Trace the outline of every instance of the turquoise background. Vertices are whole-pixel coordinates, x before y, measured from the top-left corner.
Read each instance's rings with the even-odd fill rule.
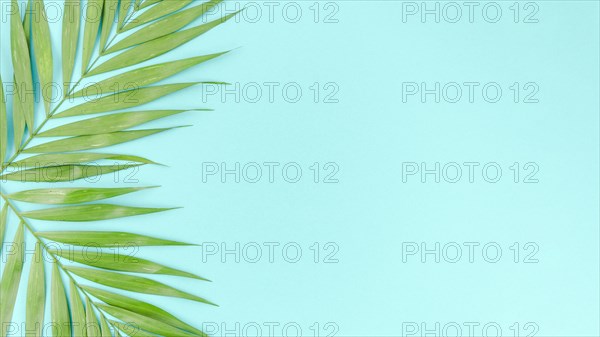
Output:
[[[425,21],[413,15],[402,21],[402,1],[337,1],[317,3],[321,15],[315,23],[313,1],[301,1],[302,16],[296,22],[282,15],[283,1],[270,19],[265,2],[237,3],[262,8],[262,16],[254,23],[251,8],[238,20],[233,20],[159,60],[163,61],[232,49],[231,53],[165,81],[170,83],[203,80],[223,80],[252,90],[252,83],[262,84],[263,96],[253,104],[250,90],[237,103],[233,96],[208,95],[207,88],[194,87],[146,106],[153,108],[214,108],[215,112],[191,112],[148,126],[195,125],[109,150],[142,155],[169,166],[146,166],[134,175],[141,185],[159,185],[163,187],[114,200],[131,205],[184,207],[170,212],[97,224],[63,224],[33,223],[39,229],[73,228],[126,230],[197,243],[203,247],[142,249],[139,255],[208,277],[212,284],[165,276],[156,278],[219,303],[219,309],[187,301],[146,296],[150,302],[164,306],[185,320],[214,332],[215,336],[256,335],[255,324],[268,337],[273,324],[275,335],[296,336],[295,327],[300,327],[304,336],[395,336],[407,334],[402,322],[426,323],[427,328],[461,324],[463,337],[469,334],[464,322],[476,322],[476,336],[488,322],[499,325],[504,336],[515,336],[512,326],[518,321],[520,337],[537,329],[535,336],[599,336],[599,97],[599,1],[538,1],[537,23],[523,23],[525,2],[518,2],[522,12],[516,24],[510,2],[496,2],[504,12],[498,23],[488,23],[477,13],[473,24],[464,17],[457,23]],[[498,103],[488,103],[478,94],[472,104],[464,96],[458,103],[421,101],[415,95],[402,102],[402,82],[432,83],[497,82],[504,91]],[[488,183],[478,174],[472,184],[464,175],[458,183],[434,182],[432,176],[423,184],[417,175],[402,181],[403,162],[438,163],[497,162],[504,172],[498,183]],[[402,262],[402,242],[426,243],[428,248],[453,242],[498,243],[503,253],[499,263],[487,263],[477,249],[473,264],[464,256],[458,263],[420,261],[418,255]],[[304,171],[299,183],[287,183],[277,169],[274,183],[269,183],[266,168],[257,184],[211,175],[203,182],[203,162],[232,166],[256,162],[297,163]],[[263,246],[261,260],[249,262],[254,253],[240,254],[239,264],[232,255],[206,255],[212,243],[230,248],[255,243]],[[299,102],[289,103],[277,89],[271,103],[264,82],[296,83],[304,90]],[[513,183],[512,163],[536,163],[538,183]],[[510,85],[536,82],[538,103],[514,102]],[[2,76],[9,79],[10,67],[6,23],[2,20]],[[279,248],[293,242],[303,250],[299,263],[286,262]],[[336,163],[338,183],[322,183],[326,163]],[[523,263],[528,241],[537,247],[536,263]],[[330,81],[338,90],[335,103],[324,103]],[[266,242],[279,243],[273,263],[268,260]],[[321,181],[315,184],[310,166],[320,162]],[[519,263],[514,263],[511,247],[517,241],[521,246]],[[316,104],[310,86],[320,82],[320,100]],[[322,263],[333,250],[338,263]],[[314,263],[314,242],[319,243],[319,263]],[[335,22],[322,22],[336,8]],[[109,176],[97,184],[113,186]],[[53,33],[60,34],[60,24],[54,24]],[[55,54],[59,55],[59,42],[54,40]]]

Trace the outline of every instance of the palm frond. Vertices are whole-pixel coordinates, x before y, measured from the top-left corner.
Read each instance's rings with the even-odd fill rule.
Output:
[[[168,275],[208,282],[204,277],[139,257],[124,258],[108,250],[115,247],[134,246],[190,246],[194,244],[128,232],[71,230],[36,231],[30,221],[75,222],[101,221],[166,211],[174,208],[155,208],[104,202],[109,199],[125,195],[131,200],[136,195],[156,186],[99,188],[61,184],[105,175],[134,167],[158,164],[151,160],[135,154],[90,152],[154,135],[174,128],[133,129],[150,122],[161,120],[188,111],[207,111],[207,108],[162,110],[134,109],[196,85],[226,83],[200,80],[189,83],[161,83],[166,79],[228,53],[223,51],[150,65],[145,64],[195,39],[233,17],[235,13],[213,21],[188,27],[223,0],[211,0],[199,4],[195,1],[127,0],[65,0],[61,25],[61,36],[53,36],[43,0],[28,0],[25,13],[19,10],[19,1],[11,0],[10,25],[10,56],[13,73],[0,78],[0,178],[3,183],[0,192],[0,243],[10,228],[16,228],[13,240],[0,246],[7,258],[3,269],[0,290],[0,311],[1,337],[5,336],[19,298],[25,298],[25,325],[29,332],[42,336],[46,310],[52,321],[52,336],[72,336],[102,337],[128,335],[145,336],[206,336],[203,332],[161,308],[128,295],[118,294],[119,290],[140,295],[147,294],[180,298],[215,306],[212,301],[140,275]],[[3,79],[12,78],[15,88],[12,101],[6,99]],[[51,187],[24,189],[13,183],[51,183]],[[87,259],[84,248],[90,246],[101,250],[100,258]],[[109,77],[89,86],[83,84],[91,77],[110,72]],[[26,241],[36,244],[30,261],[25,262]],[[28,211],[19,210],[18,203],[44,206]],[[60,250],[55,247],[61,244],[82,247],[82,250]],[[53,38],[61,49],[60,59],[52,53]],[[20,287],[26,266],[28,268],[27,285]],[[61,108],[66,101],[80,102],[68,108]],[[51,84],[59,80],[62,94]],[[51,256],[50,269],[42,256]],[[42,117],[35,119],[37,109],[44,112]],[[53,71],[55,63],[62,68],[57,74]],[[17,190],[9,193],[4,190],[5,186]],[[77,120],[63,123],[66,116]],[[61,97],[59,103],[52,100],[57,94]],[[31,92],[42,98],[39,104]],[[19,289],[27,293],[17,297]],[[46,284],[46,272],[51,282]]]

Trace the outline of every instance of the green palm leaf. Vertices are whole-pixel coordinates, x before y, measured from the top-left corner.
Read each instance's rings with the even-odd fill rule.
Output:
[[[14,162],[14,166],[21,169],[31,168],[35,167],[40,168],[58,166],[70,164],[80,164],[100,161],[105,160],[120,161],[132,163],[147,164],[158,164],[150,160],[139,156],[101,153],[84,152],[86,153],[60,153],[44,154],[33,156]]]
[[[176,241],[166,240],[137,234],[122,232],[73,231],[67,232],[60,231],[56,232],[37,232],[36,235],[42,238],[48,239],[52,241],[78,246],[105,247],[103,248],[120,247],[126,247],[130,246],[134,247],[147,246],[187,246],[191,244]]]
[[[128,48],[140,44],[150,41],[154,39],[168,35],[179,30],[192,22],[222,1],[223,0],[211,0],[209,2],[193,7],[172,15],[167,19],[154,22],[130,35],[118,42],[113,46],[106,50],[107,54]]]
[[[70,304],[72,325],[73,327],[73,332],[75,336],[80,336],[87,337],[86,316],[86,312],[85,308],[78,291],[77,287],[73,281],[71,281],[70,284],[69,300]]]
[[[127,131],[115,132],[111,133],[90,135],[74,137],[49,142],[23,150],[23,153],[48,153],[69,152],[93,149],[97,149],[106,147],[127,142],[152,135],[158,133],[172,129],[173,128],[165,128],[161,129],[154,129]]]
[[[66,182],[89,178],[112,173],[138,166],[140,165],[112,165],[108,166],[100,165],[60,165],[58,166],[50,166],[24,170],[0,176],[0,179],[9,181],[30,182]]]
[[[0,297],[3,301],[0,305],[0,311],[1,335],[5,336],[8,325],[7,323],[11,322],[22,272],[24,263],[24,233],[22,222],[19,226],[13,242],[13,250],[7,259],[3,272],[0,287]]]
[[[137,188],[64,188],[44,189],[28,190],[6,195],[9,199],[31,203],[46,204],[76,204],[106,199],[147,189],[152,187],[141,187]]]
[[[168,275],[186,277],[200,280],[209,281],[199,276],[162,265],[148,260],[115,254],[108,252],[102,252],[90,260],[88,251],[83,251],[49,250],[53,255],[61,257],[71,261],[102,269],[136,273]]]
[[[39,137],[83,136],[90,135],[108,134],[124,130],[155,120],[184,112],[185,110],[153,110],[149,111],[144,111],[120,113],[89,119],[60,126],[38,134]]]
[[[62,47],[63,61],[62,65],[63,75],[63,83],[64,81],[67,92],[70,87],[69,83],[71,80],[75,63],[81,16],[81,9],[80,0],[65,0],[65,4],[62,33],[63,38],[62,41]]]
[[[158,86],[141,88],[142,89],[133,88],[125,93],[118,93],[100,98],[74,107],[57,114],[55,117],[59,118],[64,117],[68,117],[107,112],[118,110],[122,110],[139,106],[153,101],[157,99],[192,86],[199,83],[186,83],[162,85]]]
[[[164,310],[151,304],[125,296],[88,286],[82,286],[88,293],[102,301],[114,307],[118,307],[165,323],[175,327],[179,329],[191,332],[197,335],[204,336],[205,334],[201,331],[180,320],[171,314]]]
[[[0,77],[0,167],[2,167],[6,156],[8,144],[8,129],[7,122],[8,124],[7,115],[6,102],[5,100],[3,84],[1,76]]]
[[[70,337],[72,329],[71,321],[68,304],[63,282],[58,268],[58,264],[54,262],[53,266],[51,286],[51,317],[54,327],[53,336],[60,337]],[[75,305],[77,303],[71,303],[71,305]]]
[[[103,9],[104,1],[102,0],[87,0],[86,13],[85,15],[84,26],[83,53],[82,58],[82,73],[86,74],[92,55],[97,38],[101,20],[101,14]]]
[[[34,0],[32,15],[37,19],[32,20],[32,39],[33,49],[36,55],[35,59],[39,75],[40,83],[42,90],[42,96],[44,100],[46,113],[50,113],[50,106],[52,98],[53,64],[53,59],[51,41],[49,27],[46,13],[43,2],[42,0]]]
[[[160,335],[167,336],[178,336],[182,337],[191,336],[195,336],[195,335],[179,329],[157,320],[120,308],[102,304],[98,304],[97,306],[111,315],[115,317],[131,324],[134,324],[143,330]]]
[[[24,19],[19,11],[16,0],[11,0],[10,25],[10,56],[13,65],[11,78],[16,83],[11,105],[6,103],[2,79],[0,75],[0,235],[1,242],[9,225],[18,226],[12,243],[0,247],[8,257],[3,268],[0,289],[0,317],[3,329],[12,321],[24,266],[25,231],[36,241],[25,288],[25,326],[36,335],[45,334],[41,329],[47,309],[52,323],[51,336],[154,336],[206,336],[203,332],[156,306],[109,290],[118,289],[135,293],[174,297],[214,305],[204,298],[139,275],[168,275],[196,280],[207,280],[194,274],[139,257],[125,259],[107,249],[134,246],[189,246],[193,244],[121,231],[60,230],[61,222],[102,221],[165,211],[173,208],[97,203],[114,197],[128,198],[128,202],[148,187],[104,187],[86,186],[88,178],[105,176],[127,169],[138,169],[146,164],[158,164],[140,154],[88,152],[142,139],[174,128],[135,129],[144,123],[156,122],[187,111],[177,107],[167,110],[142,109],[129,111],[198,84],[226,84],[222,82],[197,80],[191,83],[163,83],[171,77],[225,54],[221,52],[204,55],[193,55],[163,63],[138,65],[174,50],[211,30],[235,15],[231,15],[190,28],[185,28],[223,0],[212,0],[192,6],[193,1],[127,0],[65,0],[59,36],[53,36],[53,23],[46,16],[47,8],[44,0],[28,0]],[[85,258],[84,251],[60,251],[55,244],[100,248],[100,258],[91,261]],[[31,220],[49,221],[55,230],[39,232],[34,229]],[[111,76],[93,85],[84,85],[89,77],[109,72]],[[51,184],[43,188],[23,189],[23,182]],[[27,211],[19,210],[19,204],[50,205]],[[64,91],[60,93],[51,84],[62,75]],[[109,289],[103,290],[82,284],[90,281]],[[43,255],[53,259],[51,268],[46,268]],[[45,115],[36,120],[34,111],[44,111]],[[52,45],[60,46],[60,53],[52,54]],[[61,107],[69,100],[75,100],[68,108]],[[80,61],[82,72],[75,72],[75,67]],[[54,65],[60,65],[59,75],[54,73]],[[46,271],[51,280],[46,290]],[[84,186],[70,185],[76,180]],[[120,33],[136,28],[125,36]],[[46,291],[51,301],[46,305]],[[51,101],[58,95],[60,102]],[[132,331],[131,323],[139,327]],[[63,122],[65,117],[76,119]],[[11,193],[4,192],[5,184]]]
[[[187,299],[211,305],[215,304],[203,298],[188,293],[156,281],[147,278],[94,269],[68,266],[70,267],[63,267],[76,275],[102,285],[115,288],[134,292],[157,295],[181,298]]]
[[[53,221],[81,222],[105,220],[154,213],[173,209],[171,208],[148,208],[124,206],[108,204],[95,204],[91,205],[83,205],[62,207],[31,211],[20,213],[23,217],[40,220]]]
[[[182,45],[207,32],[213,28],[226,21],[238,13],[234,13],[224,17],[199,26],[158,38],[130,49],[114,57],[96,68],[89,73],[90,76],[99,74],[135,65],[162,55]]]
[[[35,336],[42,336],[41,332],[44,324],[44,315],[46,294],[45,287],[45,279],[44,264],[41,246],[42,245],[36,244],[34,256],[31,262],[27,292],[26,325],[28,331],[35,331]]]

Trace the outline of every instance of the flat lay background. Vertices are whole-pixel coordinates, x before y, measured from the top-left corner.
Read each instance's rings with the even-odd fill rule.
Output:
[[[213,112],[190,112],[149,126],[193,125],[109,150],[141,154],[169,167],[149,166],[114,178],[121,184],[162,185],[138,195],[131,205],[184,207],[157,216],[126,218],[111,223],[67,224],[60,228],[119,229],[201,244],[196,247],[143,249],[136,254],[211,278],[212,284],[168,277],[156,277],[220,304],[217,308],[186,301],[153,297],[145,298],[218,336],[389,336],[425,334],[424,330],[447,335],[480,335],[529,336],[599,336],[599,282],[599,1],[512,1],[476,2],[471,16],[463,2],[455,3],[463,12],[459,19],[449,2],[422,2],[344,1],[247,2],[229,1],[208,19],[246,7],[241,15],[172,53],[159,57],[163,61],[234,49],[229,54],[174,77],[165,82],[216,80],[232,83],[228,87],[196,86],[146,107],[175,109],[214,108]],[[11,78],[7,19],[2,17],[0,47],[2,79]],[[432,92],[421,98],[421,89],[433,91],[439,82],[439,103]],[[439,162],[439,183],[433,172],[421,177],[421,169],[434,170]],[[420,15],[433,7],[440,5],[439,23],[434,14]],[[54,36],[61,34],[59,21],[52,26]],[[111,186],[115,183],[108,177],[97,184]],[[473,180],[465,163],[474,163]],[[33,222],[38,228],[48,230],[51,225]],[[467,83],[475,82],[470,100]],[[456,86],[462,88],[462,96],[456,100]],[[454,180],[457,165],[463,174]],[[407,170],[419,168],[419,173],[408,175]],[[59,56],[58,39],[52,43]]]

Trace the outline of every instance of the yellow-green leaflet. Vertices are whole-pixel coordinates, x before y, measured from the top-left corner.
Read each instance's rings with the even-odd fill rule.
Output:
[[[132,48],[114,57],[97,67],[88,74],[91,76],[137,64],[149,60],[175,49],[180,46],[205,33],[236,15],[238,13],[234,13],[199,26],[158,38]]]
[[[6,336],[6,329],[8,329],[8,324],[3,324],[6,323],[11,322],[24,263],[24,254],[25,248],[23,224],[21,223],[18,228],[14,238],[13,242],[7,244],[7,259],[4,268],[0,285],[0,297],[2,300],[0,304],[0,322],[4,322],[0,328],[0,334],[2,337]]]
[[[89,119],[60,126],[42,133],[37,136],[42,137],[78,136],[88,135],[93,135],[120,131],[134,127],[155,120],[187,111],[185,110],[152,110],[150,111],[128,112],[108,115]]]
[[[142,9],[150,6],[159,2],[164,1],[162,0],[146,0],[140,5],[140,9]]]
[[[63,78],[64,86],[67,91],[70,87],[69,83],[72,77],[74,67],[80,28],[81,13],[80,0],[66,0],[65,5],[62,30],[62,60]]]
[[[27,190],[14,193],[7,196],[10,199],[24,202],[42,204],[52,204],[56,205],[63,204],[75,204],[102,200],[147,189],[153,187],[124,187],[122,188],[54,188]]]
[[[93,162],[95,165],[97,161],[105,160],[122,161],[127,163],[154,164],[158,164],[145,158],[136,156],[104,153],[98,153],[86,152],[84,153],[61,153],[57,154],[53,153],[49,154],[43,154],[34,156],[15,162],[13,166],[21,169],[32,168],[39,168],[53,166],[69,165],[87,163]]]
[[[8,144],[8,134],[6,100],[4,93],[4,89],[2,79],[0,75],[0,168],[4,162],[6,156]]]
[[[126,109],[142,105],[153,101],[159,98],[184,89],[199,83],[197,82],[193,83],[185,83],[161,85],[137,89],[133,88],[128,91],[107,96],[87,102],[64,111],[54,116],[57,118],[93,114]]]
[[[69,300],[71,312],[71,316],[73,328],[73,332],[75,336],[87,337],[86,320],[86,312],[83,303],[79,294],[76,286],[72,280],[70,282]]]
[[[104,0],[86,0],[85,12],[84,35],[82,61],[82,74],[86,74],[91,57],[93,52],[99,29],[102,16]]]
[[[71,323],[68,305],[67,302],[67,296],[65,292],[64,285],[59,271],[57,266],[57,262],[53,262],[53,266],[51,286],[51,318],[53,325],[53,332],[52,336],[57,337],[71,337]]]
[[[27,291],[26,316],[26,329],[30,334],[33,330],[35,336],[42,336],[42,329],[44,326],[44,315],[46,294],[45,289],[44,259],[41,248],[41,243],[37,242],[35,244],[35,252],[32,259],[30,269]]]
[[[103,134],[73,137],[54,141],[46,143],[24,150],[23,153],[44,153],[65,152],[69,152],[92,149],[97,149],[123,143],[148,136],[171,129],[172,128],[165,128],[163,129],[151,129],[145,130],[123,131]]]
[[[165,323],[180,329],[191,332],[199,336],[207,336],[205,333],[176,318],[176,317],[164,310],[151,304],[125,296],[89,286],[81,286],[84,290],[100,300],[114,307],[118,307]]]
[[[87,337],[101,337],[101,328],[93,309],[92,304],[86,296],[86,321],[87,333]]]
[[[11,12],[11,32],[10,36],[11,40],[11,51],[14,71],[15,83],[17,85],[16,92],[14,99],[15,110],[22,114],[31,134],[34,127],[34,99],[30,93],[33,91],[33,81],[32,77],[30,53],[20,14],[16,0],[11,0],[12,11]],[[13,115],[18,113],[14,111]],[[20,107],[17,110],[16,106]]]
[[[59,256],[71,261],[90,266],[103,269],[118,271],[149,274],[158,274],[185,277],[201,280],[208,281],[208,280],[197,275],[165,266],[142,258],[128,256],[121,253],[115,254],[106,251],[99,254],[92,259],[89,256],[89,251],[77,251],[58,249],[60,250],[49,250],[52,254]]]
[[[46,113],[50,113],[50,106],[52,98],[53,68],[53,60],[50,31],[47,16],[44,6],[44,2],[41,0],[34,0],[32,16],[35,18],[32,22],[32,43],[35,54],[35,60],[37,67],[38,74],[40,82],[41,92],[45,105]]]
[[[32,182],[65,182],[88,178],[111,173],[139,166],[140,165],[108,165],[104,166],[98,165],[62,165],[58,166],[50,166],[46,167],[29,169],[11,173],[0,176],[0,179],[4,179],[9,181]]]
[[[90,85],[69,96],[73,98],[89,96],[95,96],[102,95],[139,88],[161,81],[185,70],[191,67],[207,61],[227,53],[227,52],[218,53],[200,56],[182,60],[163,63],[144,67],[132,70],[124,73]],[[218,82],[198,82],[201,83],[208,83],[223,84]]]
[[[121,32],[123,25],[128,14],[133,4],[131,0],[121,0],[120,3],[119,11],[118,16],[118,21],[117,32]]]
[[[172,13],[188,5],[194,1],[192,0],[179,0],[177,1],[165,1],[160,3],[144,12],[134,19],[128,24],[126,24],[122,31],[126,31],[142,25],[167,15]]]
[[[107,204],[94,204],[90,205],[86,205],[72,206],[53,208],[24,212],[20,213],[23,217],[40,220],[53,221],[78,222],[83,222],[105,220],[133,216],[172,210],[174,208],[149,208],[135,207]]]
[[[27,0],[27,6],[23,22],[25,36],[27,41],[27,43],[29,43],[31,35],[31,27],[32,19],[31,21],[32,13],[32,0]]]
[[[16,82],[14,82],[15,86],[15,94],[13,98],[13,121],[14,143],[15,149],[19,149],[21,145],[25,130],[26,124],[25,112],[23,109],[23,104],[19,104],[19,102],[14,100],[20,100],[20,92],[19,87]]]
[[[105,315],[100,315],[101,334],[102,337],[112,337],[111,329],[110,328],[104,316]]]
[[[8,217],[8,203],[5,203],[0,211],[0,251],[2,251],[4,239],[4,235],[6,230],[6,226]]]
[[[100,51],[103,51],[106,46],[110,32],[114,23],[117,10],[118,6],[119,6],[119,2],[115,0],[104,0],[104,5],[103,22],[101,30],[100,45]]]
[[[153,22],[147,26],[133,33],[122,40],[116,43],[106,51],[107,54],[131,47],[175,32],[186,26],[208,11],[223,0],[212,0],[210,1],[174,14],[164,19]]]
[[[161,239],[138,234],[122,232],[77,231],[57,231],[55,232],[36,232],[36,235],[46,239],[71,245],[78,246],[90,246],[104,248],[118,247],[143,246],[187,246],[192,244],[175,241]]]
[[[205,299],[182,291],[154,280],[136,276],[94,269],[68,266],[64,268],[81,277],[96,283],[115,288],[134,292],[157,295],[181,298],[187,299],[211,305],[216,305]]]
[[[179,329],[154,319],[120,308],[101,304],[97,306],[112,316],[139,327],[141,329],[163,336],[176,336],[180,337],[189,336],[195,336],[195,335]]]

